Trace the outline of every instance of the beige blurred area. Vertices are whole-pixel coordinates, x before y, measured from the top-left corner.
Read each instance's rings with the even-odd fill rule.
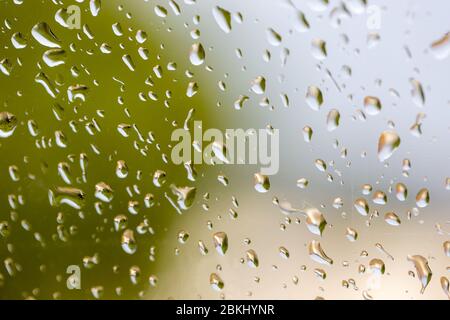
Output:
[[[283,0],[157,0],[102,0],[99,13],[94,17],[91,1],[0,0],[0,61],[6,58],[13,65],[10,74],[0,73],[1,111],[14,114],[19,122],[12,136],[0,139],[0,222],[9,229],[0,235],[0,299],[317,299],[447,299],[440,277],[449,278],[450,257],[446,256],[443,243],[450,240],[447,184],[449,97],[447,88],[450,63],[447,43],[438,59],[431,46],[450,30],[447,13],[450,5],[443,1]],[[270,177],[270,191],[261,194],[254,188],[254,174],[260,172],[260,165],[196,165],[197,181],[190,181],[184,167],[174,165],[170,160],[173,130],[184,126],[190,109],[194,108],[193,120],[202,121],[203,129],[263,129],[269,126],[280,131],[280,172]],[[79,211],[67,205],[50,206],[47,192],[68,185],[58,173],[58,163],[69,164],[73,187],[85,191],[85,206]],[[48,49],[35,40],[30,30],[39,22],[47,22],[67,56],[63,65],[51,67],[42,59]],[[298,209],[318,208],[328,222],[321,236],[310,232],[302,213],[284,214],[273,199]],[[400,146],[386,162],[377,160],[378,136],[386,130],[395,130],[401,138]],[[176,199],[170,185],[196,187],[196,197],[193,206],[179,214],[166,198]],[[114,220],[119,215],[127,216],[127,228],[134,231],[137,247],[135,254],[128,254],[121,248],[122,231],[115,231]],[[72,5],[80,7],[81,30],[64,28],[55,19],[56,12]],[[426,258],[433,275],[422,295],[419,274],[407,255],[420,255]],[[307,245],[315,239],[334,263],[325,266],[309,258]],[[318,111],[312,110],[304,99],[309,85],[321,88],[324,102]],[[114,199],[108,204],[95,197],[95,185],[103,181],[114,190]],[[81,290],[67,289],[68,266],[80,266]],[[43,71],[60,92],[53,99],[34,78]],[[201,43],[205,51],[205,62],[195,66],[189,61],[191,45]],[[223,256],[214,248],[213,235],[219,231],[228,234],[228,250]],[[378,96],[383,106],[375,116],[364,111],[364,97]],[[84,99],[68,100],[68,87],[81,84],[90,88]],[[214,16],[218,6],[229,13],[230,32],[226,32]],[[429,206],[417,209],[416,194],[423,188],[430,190]],[[326,118],[333,108],[341,114],[338,128],[329,132]],[[419,107],[410,79],[417,79],[422,85],[425,103]],[[366,198],[370,208],[369,216],[360,215],[353,205],[357,198]],[[251,91],[252,81],[261,75],[267,81],[263,95]],[[319,59],[312,45],[318,38],[326,42],[326,57]],[[123,159],[130,170],[125,180],[116,176],[116,163]],[[397,200],[394,187],[401,182],[409,189],[406,201]],[[248,249],[258,253],[259,267],[251,268],[245,260]],[[386,270],[381,276],[369,267],[372,259],[382,259]],[[27,41],[25,48],[17,49],[10,39],[19,31]],[[383,220],[387,212],[395,212],[402,223],[393,227]],[[157,169],[166,172],[166,182],[159,188],[152,180]],[[209,282],[213,272],[223,280],[223,290],[216,291]],[[55,143],[55,131],[63,131],[68,141],[65,149]],[[373,203],[373,194],[380,190],[388,196],[386,205]],[[84,182],[79,162],[80,154],[86,154],[89,161]],[[346,236],[348,226],[358,231],[358,239],[352,243]],[[38,123],[38,136],[32,136],[27,126],[30,119]],[[313,129],[312,141],[305,142],[302,129],[307,125]],[[133,72],[123,63],[122,57],[130,54],[135,66]],[[144,198],[153,193],[156,205],[146,209]],[[20,177],[17,182],[9,176],[10,166],[16,166]],[[120,124],[131,125],[126,138],[117,131]],[[421,135],[413,134],[410,128],[420,118]],[[319,171],[314,163],[319,158],[327,164],[325,172]],[[240,96],[249,97],[239,111],[234,106]],[[128,208],[131,200],[139,204],[139,213],[133,214]],[[180,230],[190,234],[185,244],[178,241]],[[373,186],[371,195],[361,194],[364,183]],[[304,177],[309,183],[305,189],[297,187],[297,181]],[[148,49],[148,60],[143,60],[139,53],[140,47]],[[199,89],[191,98],[187,93],[190,83]],[[115,23],[121,24],[122,36],[112,32]],[[208,248],[206,255],[199,251],[199,240]],[[146,31],[147,41],[139,41],[139,31]],[[112,52],[102,53],[102,44],[108,44]],[[403,168],[404,159],[410,159],[411,169]],[[288,259],[280,254],[280,247],[289,251]],[[333,206],[336,198],[342,198],[342,206]],[[227,177],[227,186],[220,182],[219,176]],[[279,35],[275,42],[271,29]],[[57,232],[66,231],[65,240]]]

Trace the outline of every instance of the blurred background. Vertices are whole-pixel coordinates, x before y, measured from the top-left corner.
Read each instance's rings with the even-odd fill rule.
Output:
[[[0,299],[447,299],[450,264],[449,172],[448,167],[450,43],[448,13],[450,4],[444,1],[330,0],[72,0],[0,0],[0,182]],[[202,121],[202,128],[280,130],[280,169],[263,191],[255,185],[254,174],[260,172],[260,165],[194,165],[194,169],[171,162],[171,133],[181,127],[193,132],[194,121]],[[333,264],[321,263],[311,258],[308,247],[316,240]],[[194,202],[186,211],[179,207],[183,200]]]

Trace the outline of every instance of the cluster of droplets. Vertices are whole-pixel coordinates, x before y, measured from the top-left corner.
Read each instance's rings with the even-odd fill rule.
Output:
[[[58,5],[53,21],[33,22],[29,30],[13,31],[14,20],[5,19],[2,33],[7,34],[15,51],[30,50],[39,51],[39,59],[33,81],[40,92],[52,102],[51,114],[61,126],[39,126],[29,113],[20,114],[10,107],[0,113],[0,138],[4,138],[6,144],[15,137],[15,132],[26,128],[37,149],[66,153],[65,158],[52,167],[44,163],[42,170],[54,172],[59,183],[45,187],[50,208],[57,211],[56,228],[49,239],[34,229],[30,222],[15,215],[25,204],[22,194],[9,194],[8,199],[12,218],[0,221],[0,235],[6,239],[18,220],[23,230],[32,231],[35,239],[43,246],[49,241],[68,243],[78,235],[80,227],[67,217],[73,214],[84,220],[93,212],[102,218],[106,226],[98,226],[91,237],[94,244],[101,241],[99,234],[107,230],[115,234],[115,243],[127,257],[149,251],[149,261],[156,261],[156,248],[149,239],[160,230],[152,223],[152,215],[164,204],[177,214],[192,213],[199,203],[204,211],[209,211],[209,192],[199,199],[196,186],[204,177],[203,172],[199,175],[192,161],[183,162],[185,181],[179,182],[171,172],[168,155],[173,146],[153,131],[143,132],[126,93],[134,90],[130,78],[140,77],[142,69],[149,70],[149,74],[134,94],[142,107],[161,108],[166,112],[162,121],[169,128],[180,127],[179,120],[172,111],[185,115],[181,127],[187,131],[192,131],[196,107],[179,110],[172,91],[163,81],[182,82],[184,99],[193,104],[200,91],[200,75],[202,69],[212,73],[214,49],[202,40],[199,14],[192,18],[193,27],[183,61],[165,61],[157,52],[164,52],[166,45],[153,43],[153,30],[134,29],[128,21],[115,21],[108,26],[108,37],[103,38],[85,22],[71,37],[62,38],[75,22],[67,8]],[[339,156],[346,161],[346,168],[352,167],[347,148],[337,140],[351,121],[369,122],[380,117],[398,102],[390,104],[375,93],[349,91],[354,71],[350,65],[341,65],[338,73],[331,72],[332,67],[328,60],[337,55],[332,46],[310,28],[319,16],[322,20],[327,13],[332,30],[338,30],[343,23],[367,11],[367,0],[355,0],[332,4],[327,0],[309,0],[304,10],[299,10],[292,1],[286,1],[295,14],[294,30],[301,34],[307,34],[309,53],[319,72],[326,80],[318,81],[298,90],[300,99],[285,92],[278,92],[283,108],[305,108],[335,140],[333,147],[340,150]],[[350,209],[370,227],[381,216],[386,226],[399,229],[404,225],[404,215],[387,208],[395,202],[411,205],[405,219],[411,220],[431,204],[430,190],[425,186],[419,188],[406,182],[411,168],[411,160],[404,159],[401,167],[402,183],[394,178],[385,189],[378,183],[366,183],[352,195],[335,196],[330,204],[350,224],[342,208]],[[313,274],[325,282],[328,271],[340,260],[328,248],[333,246],[325,240],[324,235],[338,230],[326,220],[331,216],[326,205],[307,205],[297,208],[288,201],[279,199],[271,193],[277,186],[276,180],[257,171],[253,176],[253,188],[257,196],[272,203],[285,217],[280,229],[284,231],[294,217],[297,224],[303,221],[310,238],[306,241],[304,250],[314,267]],[[114,120],[113,129],[107,124],[109,109],[87,110],[96,94],[103,89],[102,77],[92,72],[95,68],[90,55],[111,63],[121,72],[113,71],[110,79],[118,88],[116,102],[127,120]],[[390,119],[387,127],[376,132],[377,141],[371,141],[361,155],[363,161],[369,154],[386,168],[396,161],[411,137],[403,134]],[[277,90],[276,81],[259,69],[230,106],[231,111],[241,113],[256,101],[262,107],[277,108],[271,96]],[[292,51],[287,47],[289,35],[273,25],[260,30],[267,46],[262,59],[270,63],[274,52],[280,52],[282,69],[287,65]],[[213,245],[219,258],[230,255],[233,231],[216,231],[209,219],[207,223],[210,238],[195,241],[201,256],[210,255],[208,246]],[[241,12],[212,4],[209,12],[220,34],[230,34],[247,22]],[[167,18],[172,15],[183,19],[183,7],[198,5],[196,0],[184,0],[183,4],[170,0],[165,4],[152,5],[152,13],[161,26],[171,32],[172,28],[167,26]],[[378,242],[375,246],[382,258],[372,256],[366,265],[359,263],[358,272],[365,275],[366,270],[377,277],[389,274],[387,261],[395,258]],[[309,164],[330,182],[344,185],[346,178],[336,162],[321,155]],[[404,257],[413,265],[423,293],[432,279],[428,258],[415,254]],[[417,75],[408,79],[411,103],[420,109],[427,106],[429,88],[423,86]],[[241,252],[240,263],[257,270],[267,263],[251,246],[251,239],[245,238],[246,249]],[[430,42],[429,50],[438,61],[447,59],[450,51],[450,37],[448,33]],[[0,56],[1,75],[11,80],[23,67],[23,59]],[[317,146],[316,137],[323,131],[319,125],[306,124],[298,129],[307,148]],[[219,265],[204,281],[223,296],[226,289],[223,267]],[[348,116],[347,106],[334,106],[326,81],[330,81],[340,95],[346,94],[351,105],[356,105],[352,116]],[[96,137],[105,137],[129,144],[136,153],[117,152],[95,142]],[[340,236],[350,243],[358,243],[365,232],[348,224]],[[192,241],[194,235],[184,229],[176,232],[176,254],[180,256],[183,247]],[[426,113],[419,112],[409,130],[414,138],[422,138]],[[103,13],[101,0],[79,1],[95,20]],[[132,285],[138,285],[146,269],[134,264],[127,267],[126,274]],[[82,264],[85,269],[94,269],[104,261],[99,253],[83,255]],[[370,31],[366,36],[366,49],[374,51],[383,42],[379,32]],[[7,272],[11,277],[22,271],[22,265],[10,256],[3,260]],[[218,160],[227,162],[227,149],[222,143],[214,142],[211,150]],[[89,164],[107,159],[109,175],[101,178]],[[23,181],[20,166],[9,164],[7,169],[11,182]],[[133,168],[133,157],[143,157],[154,165],[152,170]],[[304,193],[315,187],[307,177],[297,177],[296,186]],[[81,153],[73,142],[83,133],[91,138]],[[104,297],[106,289],[101,285],[92,285],[90,294],[97,299]],[[278,255],[284,260],[292,260],[294,250],[278,246]],[[228,212],[232,220],[238,220],[238,201],[234,196]],[[228,187],[232,183],[225,172],[216,176],[221,186]],[[355,279],[340,280],[343,287],[358,290]],[[221,92],[228,92],[227,75],[216,83]],[[157,287],[160,278],[154,274],[148,274],[149,287]],[[444,276],[439,279],[443,290],[450,299],[448,279]],[[200,141],[193,141],[192,146],[196,153],[202,152]],[[443,243],[445,256],[450,256],[450,241]],[[343,47],[348,47],[349,37],[344,34],[340,37]],[[372,299],[370,288],[361,292],[364,299]],[[389,91],[396,102],[401,96],[392,87]],[[236,59],[243,60],[243,50],[235,49]],[[450,191],[450,178],[444,177],[445,188]],[[124,289],[118,285],[114,291],[120,297]],[[63,75],[62,66],[69,66],[69,72]],[[364,249],[359,258],[366,258],[369,254]],[[132,20],[132,13],[125,13],[126,20]],[[266,128],[270,134],[275,129],[269,124]],[[114,265],[113,272],[119,274],[119,265]],[[346,268],[351,263],[345,260],[341,264]],[[300,278],[293,276],[292,281],[296,285]],[[0,272],[0,288],[5,280]],[[56,291],[53,298],[59,298],[62,294]],[[121,5],[117,9],[121,13],[126,9]],[[356,57],[363,49],[354,49]],[[260,283],[260,276],[255,276],[255,282]],[[186,64],[186,70],[178,70]]]

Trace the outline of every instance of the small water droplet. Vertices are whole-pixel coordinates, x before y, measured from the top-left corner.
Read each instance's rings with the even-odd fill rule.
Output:
[[[326,43],[324,40],[320,39],[313,39],[311,43],[311,52],[313,56],[314,57],[319,60],[324,60],[327,56],[327,52]]]
[[[204,63],[205,57],[206,56],[205,51],[201,43],[196,43],[191,46],[190,55],[189,57],[190,59],[191,64],[198,66]]]
[[[60,41],[55,35],[50,28],[50,26],[45,22],[40,22],[33,27],[31,32],[36,41],[37,41],[43,46],[49,47],[52,48],[60,48]]]
[[[428,260],[422,256],[420,255],[408,255],[407,260],[412,262],[414,264],[418,278],[421,283],[421,294],[423,294],[426,288],[431,280],[432,276],[432,272],[428,264]]]
[[[123,232],[121,239],[121,244],[122,248],[126,253],[130,254],[134,254],[137,250],[137,244],[135,239],[134,232],[133,230],[128,229]]]
[[[210,279],[209,279],[211,287],[215,290],[217,291],[221,291],[224,287],[224,283],[222,279],[215,273],[211,273],[210,275]]]
[[[217,251],[220,255],[225,255],[228,249],[228,237],[226,233],[224,232],[218,232],[213,235],[214,245]]]
[[[366,200],[362,198],[358,198],[360,199],[356,199],[354,203],[354,206],[358,213],[364,216],[367,216],[369,212],[369,206]]]
[[[0,138],[6,138],[11,136],[14,132],[17,126],[18,122],[18,120],[15,115],[8,112],[0,112]]]
[[[400,145],[401,140],[397,133],[393,131],[386,131],[382,132],[379,138],[378,147],[378,158],[380,162],[382,162],[390,158]]]
[[[306,97],[306,102],[310,107],[312,109],[316,111],[318,111],[323,103],[323,96],[321,91],[318,87],[314,86],[309,86],[307,90]]]
[[[220,28],[220,29],[226,33],[227,33],[231,32],[232,28],[231,20],[231,16],[230,12],[218,6],[217,6],[212,9],[213,16],[217,24]]]
[[[114,193],[112,189],[109,185],[104,182],[100,182],[95,185],[95,197],[100,200],[108,203],[112,201],[114,196]]]
[[[423,208],[427,207],[430,201],[430,197],[428,189],[424,188],[420,190],[419,191],[416,196],[416,204],[419,208]]]
[[[366,96],[364,99],[364,108],[366,113],[370,115],[376,115],[381,111],[382,107],[380,100],[376,97],[370,96]]]
[[[384,261],[380,259],[375,258],[371,260],[370,259],[369,265],[370,269],[372,272],[373,273],[381,275],[385,273],[385,265]]]
[[[314,208],[309,208],[303,211],[303,212],[306,216],[306,223],[307,227],[311,233],[321,236],[327,224],[327,223],[323,215],[318,209]]]
[[[269,177],[260,173],[255,173],[254,176],[254,184],[255,190],[261,193],[264,193],[269,191],[270,187],[270,182]]]
[[[384,218],[386,223],[387,223],[392,226],[399,226],[401,223],[401,221],[399,217],[393,212],[389,212],[387,213],[386,213]]]
[[[346,229],[346,236],[349,241],[353,241],[352,242],[357,240],[358,236],[358,234],[356,230],[352,228],[348,227]]]
[[[311,259],[319,263],[329,265],[333,264],[333,260],[326,255],[321,246],[320,242],[313,240],[308,245],[308,253]]]
[[[436,59],[441,60],[445,59],[449,56],[450,52],[450,32],[448,32],[440,38],[435,41],[431,44],[431,51]]]
[[[282,39],[281,35],[271,28],[269,28],[266,33],[268,42],[273,46],[278,46],[281,44],[282,40]]]
[[[247,251],[246,252],[246,259],[248,266],[252,267],[253,268],[257,268],[259,265],[259,260],[257,255],[255,251],[251,249]]]

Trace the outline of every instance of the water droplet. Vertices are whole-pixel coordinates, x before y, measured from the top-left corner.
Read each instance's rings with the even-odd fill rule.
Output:
[[[246,252],[246,260],[249,267],[256,268],[259,266],[259,260],[257,255],[255,251],[251,249],[247,251]]]
[[[450,299],[450,282],[447,277],[442,276],[440,280],[442,290],[443,290],[446,295],[447,295],[448,299]]]
[[[305,126],[302,131],[303,133],[303,137],[305,142],[311,142],[312,137],[313,135],[313,131],[311,127],[307,126]]]
[[[448,257],[450,257],[450,241],[445,241],[443,244],[444,254]]]
[[[129,212],[134,215],[138,214],[139,212],[140,206],[138,201],[130,200],[128,203],[128,212]]]
[[[290,255],[289,251],[284,247],[279,247],[279,253],[281,257],[285,259],[289,259]]]
[[[75,85],[70,85],[67,91],[68,98],[70,102],[75,102],[75,100],[79,100],[83,102],[85,102],[89,89],[86,85],[79,84]]]
[[[199,88],[197,82],[193,81],[192,81],[190,82],[189,83],[186,92],[186,96],[190,98],[197,94]]]
[[[17,126],[18,122],[18,121],[15,115],[8,112],[0,112],[0,138],[6,138],[11,136],[14,132]]]
[[[411,168],[411,161],[408,159],[404,159],[402,163],[402,170],[406,172],[410,170]]]
[[[116,231],[120,231],[125,229],[126,228],[128,223],[128,219],[127,216],[123,215],[117,215],[114,219],[114,228]]]
[[[362,194],[367,195],[369,195],[372,191],[372,186],[369,184],[364,184],[362,187]]]
[[[112,189],[109,185],[104,182],[100,182],[95,185],[95,197],[100,200],[108,203],[112,201],[114,196],[114,193]]]
[[[44,62],[50,67],[55,67],[64,64],[67,57],[66,54],[65,50],[59,49],[49,49],[44,53],[43,58]]]
[[[371,260],[370,259],[369,265],[370,269],[372,272],[373,273],[381,275],[385,273],[385,265],[384,261],[380,259],[375,258]]]
[[[158,282],[158,277],[155,275],[150,275],[149,278],[149,283],[152,287],[156,287]]]
[[[242,109],[244,104],[249,98],[249,97],[244,95],[240,95],[238,99],[234,102],[234,107],[236,110],[240,110]]]
[[[308,188],[307,187],[309,183],[309,182],[306,178],[302,178],[297,180],[297,186],[302,189]]]
[[[319,171],[324,172],[326,171],[327,167],[326,162],[321,159],[316,159],[315,162],[314,161],[316,167]]]
[[[224,283],[222,279],[215,273],[211,273],[210,275],[210,279],[209,279],[211,287],[215,290],[217,291],[221,291],[224,287]]]
[[[96,17],[97,15],[98,17],[99,12],[101,9],[101,0],[90,0],[90,9],[92,16]]]
[[[67,146],[67,138],[63,132],[61,131],[56,131],[55,134],[55,141],[58,147],[62,148],[66,148]]]
[[[269,191],[270,187],[270,181],[268,177],[269,176],[263,175],[260,173],[255,173],[254,176],[254,184],[255,190],[261,193],[264,193]]]
[[[117,177],[123,179],[127,177],[129,172],[128,167],[125,161],[123,160],[118,160],[116,166],[116,173]]]
[[[378,191],[374,192],[372,200],[375,204],[384,205],[387,203],[387,198],[386,194],[382,191],[380,190],[376,190]]]
[[[182,244],[185,244],[189,238],[189,233],[183,230],[179,232],[177,236],[178,242]]]
[[[307,3],[307,4],[311,10],[318,12],[320,12],[326,10],[329,4],[329,0],[308,0]]]
[[[354,203],[354,206],[358,213],[364,216],[367,216],[369,212],[369,206],[366,200],[362,198],[358,198],[360,199],[356,199]]]
[[[178,187],[174,185],[170,185],[173,194],[177,196],[177,202],[179,207],[183,210],[188,210],[193,204],[195,200],[196,194],[196,188],[194,187]]]
[[[23,49],[27,47],[27,41],[24,37],[20,32],[17,32],[13,34],[11,38],[11,41],[13,45],[16,49]]]
[[[133,230],[128,229],[123,232],[121,239],[121,245],[123,250],[127,253],[131,255],[134,254],[137,250],[137,244],[135,239],[134,232]]]
[[[328,113],[327,120],[327,130],[331,132],[338,128],[340,121],[340,114],[338,110],[337,109],[333,109]]]
[[[266,80],[264,77],[260,76],[259,76],[254,80],[253,80],[251,89],[254,93],[260,95],[265,93],[266,87]]]
[[[175,15],[179,15],[181,14],[181,10],[179,5],[173,0],[170,0],[169,3],[170,6]]]
[[[166,172],[161,170],[156,170],[153,176],[153,184],[158,187],[162,187],[163,183],[164,185],[166,181]]]
[[[370,115],[376,115],[381,111],[382,107],[380,100],[376,97],[370,96],[366,96],[364,99],[364,108],[366,113]]]
[[[66,204],[75,209],[81,209],[85,204],[85,193],[81,190],[76,188],[66,187],[58,187],[54,190],[49,190],[49,195],[48,193],[50,205],[58,207],[62,204]]]
[[[231,22],[231,16],[230,12],[218,6],[216,6],[212,11],[215,20],[220,29],[226,33],[232,32],[231,31],[232,27]]]
[[[389,212],[387,213],[386,213],[384,218],[386,223],[387,223],[392,226],[399,226],[401,223],[401,221],[399,217],[393,212]]]
[[[164,18],[166,17],[168,12],[167,13],[167,9],[162,6],[158,5],[157,4],[154,8],[154,10],[155,14],[159,17]]]
[[[94,298],[97,299],[101,299],[103,297],[104,293],[104,287],[102,286],[95,286],[91,288],[91,292]]]
[[[333,206],[335,209],[339,209],[343,207],[344,203],[342,198],[340,197],[338,197],[333,200]]]
[[[33,27],[31,32],[36,41],[37,41],[43,46],[49,47],[52,48],[60,48],[60,41],[55,35],[52,31],[49,26],[46,22],[40,22]]]
[[[382,162],[390,158],[400,145],[400,138],[396,132],[392,131],[386,131],[382,132],[379,138],[378,147],[378,158],[380,162]]]
[[[407,260],[412,262],[414,264],[418,278],[422,285],[420,293],[423,294],[432,277],[432,272],[428,264],[428,263],[427,259],[420,255],[408,255]]]
[[[416,198],[416,205],[420,208],[424,208],[428,205],[430,201],[430,197],[428,189],[424,188],[417,193]]]
[[[190,55],[190,63],[196,66],[203,64],[206,56],[205,51],[201,43],[196,43],[191,46]]]
[[[70,16],[68,10],[65,8],[60,8],[55,14],[55,18],[54,16],[55,21],[65,28],[69,28],[69,24],[68,24]]]
[[[422,107],[424,106],[425,102],[425,96],[422,85],[418,80],[414,79],[410,79],[410,82],[412,86],[411,95],[413,101],[417,106]]]
[[[311,52],[313,56],[314,57],[319,60],[324,60],[327,56],[327,52],[326,43],[324,40],[320,39],[313,39],[311,43]]]
[[[0,224],[0,234],[3,238],[7,238],[10,235],[11,231],[9,223],[6,221],[1,221]]]
[[[318,87],[314,86],[309,86],[307,90],[306,97],[306,102],[310,107],[312,109],[316,111],[318,111],[323,103],[323,96],[321,91]]]
[[[112,26],[113,33],[117,36],[122,36],[123,34],[123,30],[121,24],[117,22],[116,24],[115,22]]]
[[[450,32],[448,32],[440,38],[435,41],[431,44],[431,51],[436,59],[441,60],[445,59],[449,56],[450,52]]]
[[[203,241],[200,240],[198,243],[198,247],[200,252],[202,255],[206,255],[208,252],[208,250],[206,246]]]
[[[13,67],[9,60],[6,58],[5,58],[0,61],[0,70],[4,75],[9,76],[11,73]]]
[[[71,173],[70,172],[70,167],[68,163],[64,162],[60,162],[59,164],[58,162],[58,173],[59,175],[67,185],[72,183]]]
[[[126,54],[122,56],[122,60],[127,67],[128,67],[130,71],[135,71],[135,65],[133,60],[129,54]]]
[[[310,25],[304,13],[300,11],[297,12],[297,17],[295,23],[295,29],[299,32],[305,32],[309,30],[310,29]]]
[[[445,188],[446,190],[450,190],[450,177],[447,177],[445,180]]]
[[[144,199],[144,203],[147,208],[150,208],[154,206],[155,204],[155,202],[154,195],[149,193],[148,195],[147,193]]]
[[[303,211],[303,212],[306,216],[306,223],[307,227],[311,233],[321,236],[327,224],[327,223],[323,215],[318,209],[314,208],[309,208]]]
[[[399,201],[405,201],[407,198],[408,193],[406,185],[405,185],[402,183],[397,183],[395,188],[396,196]]]
[[[368,49],[371,49],[377,46],[380,42],[381,38],[379,34],[380,33],[374,32],[370,32],[367,36],[367,40],[366,40]]]
[[[271,28],[269,28],[266,33],[268,42],[273,46],[278,46],[281,44],[282,40],[282,39],[281,35]]]
[[[333,260],[326,255],[321,246],[320,242],[313,240],[308,245],[308,253],[311,259],[319,263],[329,265],[333,264]]]
[[[373,297],[369,294],[368,290],[363,290],[362,295],[365,301],[366,300],[373,300]]]
[[[12,181],[16,182],[20,180],[19,168],[17,166],[13,165],[12,165],[8,167],[9,174],[10,176]]]
[[[358,234],[356,230],[352,228],[348,227],[346,229],[346,236],[349,241],[353,241],[352,242],[357,240],[358,236]]]
[[[212,149],[214,156],[215,157],[219,160],[224,163],[229,163],[229,161],[227,158],[227,150],[226,145],[222,142],[218,141],[214,141],[212,145]]]
[[[192,181],[196,181],[197,173],[194,167],[194,166],[191,161],[187,161],[189,162],[184,163],[184,166],[186,170],[187,174],[187,176],[188,180]]]
[[[146,32],[142,30],[138,30],[136,33],[136,37],[135,35],[136,41],[140,44],[142,44],[147,41],[148,37],[147,33]]]
[[[214,245],[217,251],[220,255],[225,255],[228,249],[228,237],[226,233],[224,232],[218,232],[213,235]]]

